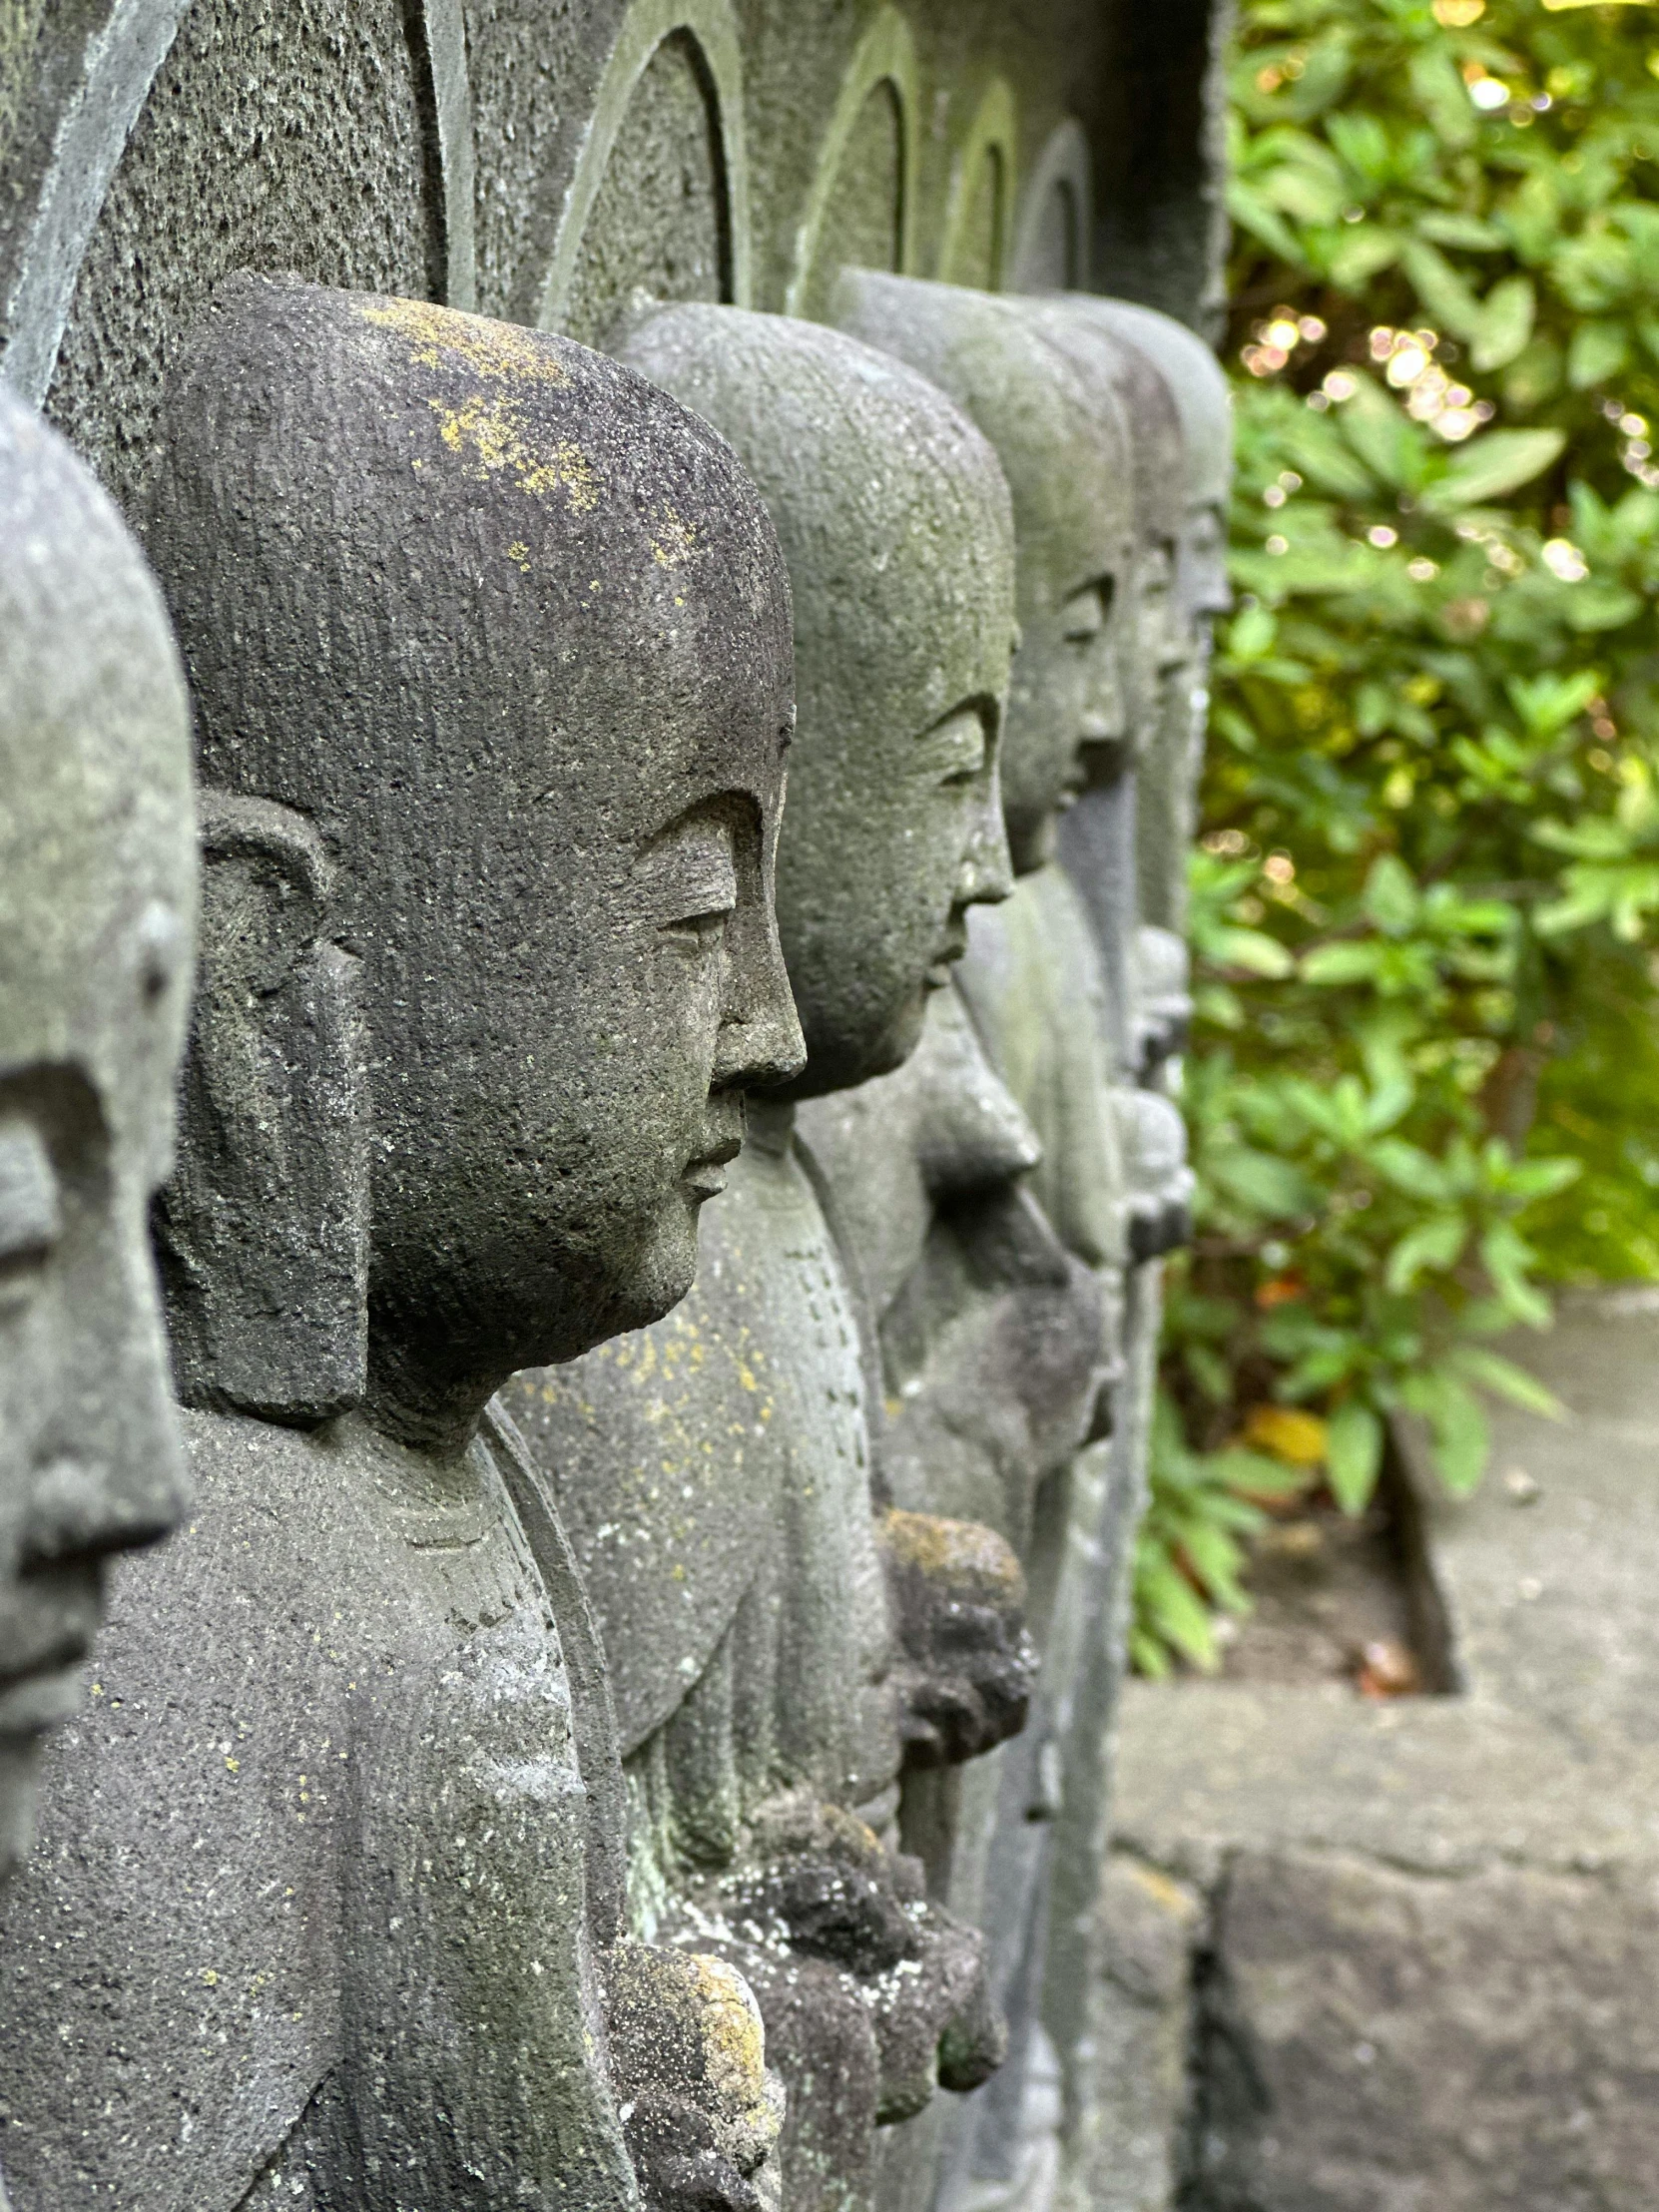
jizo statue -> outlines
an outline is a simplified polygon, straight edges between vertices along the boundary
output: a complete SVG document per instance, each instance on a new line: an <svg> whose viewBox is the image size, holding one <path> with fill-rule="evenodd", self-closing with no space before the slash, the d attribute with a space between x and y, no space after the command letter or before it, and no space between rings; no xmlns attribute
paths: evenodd
<svg viewBox="0 0 1659 2212"><path fill-rule="evenodd" d="M1000 2054L975 1937L924 1902L922 1868L894 1850L898 1773L905 1758L958 1761L1018 1727L1029 1686L1017 1563L992 1530L891 1510L871 1448L870 1349L816 1165L794 1131L795 1102L854 1085L904 1062L964 940L966 909L1009 889L996 772L1014 616L1008 498L992 452L951 402L900 364L820 326L723 307L684 306L657 313L628 338L624 356L727 435L768 500L789 564L795 602L799 723L778 861L779 926L808 1048L806 1069L751 1106L751 1143L705 1228L704 1263L692 1297L661 1325L565 1369L517 1379L508 1401L557 1489L610 1649L628 1655L617 1684L631 1808L631 1907L642 1935L719 1942L754 1984L791 2101L781 2155L784 2201L795 2211L878 2203L873 2128L917 2113L935 2086L972 2087Z"/></svg>
<svg viewBox="0 0 1659 2212"><path fill-rule="evenodd" d="M1016 578L1020 641L1009 696L1003 802L1015 871L1024 874L1052 857L1056 817L1082 785L1087 749L1113 746L1121 739L1126 711L1112 617L1122 598L1129 552L1124 495L1095 429L1096 410L1075 374L1015 302L948 285L851 269L838 279L831 303L838 326L916 368L953 397L994 446L1008 476L1020 554Z"/></svg>
<svg viewBox="0 0 1659 2212"><path fill-rule="evenodd" d="M605 1669L552 1500L490 1394L516 1367L566 1359L671 1307L694 1276L698 1216L740 1146L743 1090L798 1074L804 1057L772 916L774 852L793 710L787 574L765 508L726 444L655 385L574 343L411 302L244 278L227 285L171 379L151 540L194 687L207 870L203 964L180 1165L159 1215L197 1502L188 1530L124 1587L100 1666L101 1698L50 1776L38 1866L16 1886L3 1956L11 2017L1 2065L21 2212L106 2194L132 2206L210 2212L265 2201L337 2208L747 2204L779 2119L750 1996L731 1968L622 1943L623 1808Z"/></svg>
<svg viewBox="0 0 1659 2212"><path fill-rule="evenodd" d="M186 1502L147 1223L150 1197L172 1165L175 1073L185 1031L195 926L196 863L186 692L159 591L116 509L56 433L0 392L0 1880L26 1852L43 1730L74 1715L85 1689L78 1672L99 1623L106 1561L171 1529Z"/></svg>
<svg viewBox="0 0 1659 2212"><path fill-rule="evenodd" d="M1132 1197L1120 1084L1131 1019L1129 959L1135 925L1134 769L1159 724L1159 697L1182 644L1170 611L1178 504L1175 414L1152 369L1114 340L1074 321L1063 307L855 272L842 276L835 301L839 321L933 375L966 408L996 448L1014 498L1021 616L1004 784L1025 803L1007 814L1019 882L1007 905L974 915L961 990L991 1061L1030 1121L1042 1150L1028 1184L1071 1259L1089 1273L1107 1320L1103 1353L1115 1369ZM1070 1744L1108 1624L1105 1576L1113 1501L1106 1453L1073 1454L1084 1435L1074 1429L1069 1450L1039 1470L1024 1554L1038 1606L1044 1666L1036 1709L1026 1734L1003 1754L996 1792L972 1791L934 1815L931 1860L952 1899L976 1891L992 1941L993 1984L1014 2034L1009 2066L953 2129L942 2159L944 2202L965 2201L978 2187L1011 2185L1025 2155L1029 2072L1038 2052L1055 1834L1066 1833L1070 1799L1089 1796L1099 1763ZM1104 955L1081 897L1053 855L1080 793L1112 793L1120 915ZM1075 617L1088 568L1095 568L1098 620L1091 630ZM948 1431L962 1422L945 1404L936 1424ZM944 1208L929 1236L946 1231Z"/></svg>

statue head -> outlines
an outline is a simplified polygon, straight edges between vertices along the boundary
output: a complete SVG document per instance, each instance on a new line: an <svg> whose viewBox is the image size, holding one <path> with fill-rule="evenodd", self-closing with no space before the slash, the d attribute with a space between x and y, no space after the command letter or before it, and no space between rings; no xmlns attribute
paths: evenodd
<svg viewBox="0 0 1659 2212"><path fill-rule="evenodd" d="M842 273L832 301L838 326L908 363L957 401L994 448L1008 480L1014 514L1020 642L1010 688L1003 774L1004 812L1015 869L1025 873L1052 858L1057 815L1084 785L1086 751L1121 740L1125 713L1111 613L1127 583L1130 517L1124 431L1109 402L1090 392L1033 320L1027 303L933 282L854 270Z"/></svg>
<svg viewBox="0 0 1659 2212"><path fill-rule="evenodd" d="M98 1617L104 1559L167 1532L184 1508L183 1480L147 1227L150 1196L171 1165L176 1068L186 1026L197 894L187 698L159 592L114 507L56 433L0 392L0 1874L27 1844L39 1732L69 1712Z"/></svg>
<svg viewBox="0 0 1659 2212"><path fill-rule="evenodd" d="M903 365L816 323L690 303L657 314L631 337L624 356L727 436L767 500L788 560L794 597L799 724L779 859L778 918L809 1051L798 1096L844 1088L899 1065L919 1039L925 1001L964 946L968 904L1005 896L1009 885L998 793L998 755L1013 633L1012 545L1006 492L993 452L953 404Z"/></svg>
<svg viewBox="0 0 1659 2212"><path fill-rule="evenodd" d="M1165 691L1187 670L1192 650L1191 628L1178 589L1184 522L1185 453L1180 421L1171 392L1152 358L1093 311L1101 303L1081 293L1030 302L1027 312L1089 390L1113 392L1128 430L1132 466L1134 577L1125 659L1129 702L1128 733L1134 754L1145 753L1159 724Z"/></svg>
<svg viewBox="0 0 1659 2212"><path fill-rule="evenodd" d="M193 1390L280 1418L314 1419L360 1398L378 1426L416 1443L459 1440L509 1372L566 1359L673 1306L695 1274L697 1214L741 1143L745 1087L791 1077L803 1056L772 912L775 847L793 714L788 579L764 505L725 443L655 386L574 342L414 302L242 277L222 291L170 384L152 539L194 687L212 865L196 1057L207 1110L192 1117L169 1243ZM269 1262L256 1298L237 1295L265 1266L213 1231L241 1205ZM242 1129L234 1157L213 1155L214 1131Z"/></svg>
<svg viewBox="0 0 1659 2212"><path fill-rule="evenodd" d="M1178 585L1183 611L1190 622L1202 622L1228 610L1231 604L1226 565L1227 513L1233 471L1233 424L1228 380L1213 350L1191 328L1156 309L1123 301L1078 296L1069 301L1151 361L1166 383L1178 415L1184 459L1185 508L1181 538Z"/></svg>

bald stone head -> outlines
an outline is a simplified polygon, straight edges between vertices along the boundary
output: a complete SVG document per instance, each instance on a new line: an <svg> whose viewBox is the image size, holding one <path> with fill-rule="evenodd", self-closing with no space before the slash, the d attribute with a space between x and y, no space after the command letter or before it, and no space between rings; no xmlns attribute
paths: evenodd
<svg viewBox="0 0 1659 2212"><path fill-rule="evenodd" d="M725 443L652 383L572 341L413 302L243 277L223 291L171 385L152 541L194 684L203 784L247 803L231 841L271 834L272 868L317 904L348 973L314 987L352 991L360 1027L367 1129L366 1403L378 1424L412 1441L462 1434L501 1380L657 1318L684 1295L695 1271L697 1214L741 1142L743 1089L793 1075L803 1055L773 919L774 859L793 704L788 578L764 504ZM286 1096L272 1109L301 1121L308 1100Z"/></svg>
<svg viewBox="0 0 1659 2212"><path fill-rule="evenodd" d="M0 390L0 1874L27 1844L38 1733L72 1709L98 1615L104 1558L166 1532L183 1508L182 1475L146 1222L151 1195L171 1164L175 1075L187 1017L197 890L185 689L158 589L116 511L64 441Z"/></svg>
<svg viewBox="0 0 1659 2212"><path fill-rule="evenodd" d="M1090 387L1111 389L1129 429L1136 553L1129 627L1134 639L1127 656L1133 751L1142 756L1152 742L1168 687L1181 678L1191 660L1191 634L1177 586L1184 517L1185 456L1179 416L1165 378L1147 354L1118 335L1089 310L1092 303L1076 294L1031 303L1032 319Z"/></svg>
<svg viewBox="0 0 1659 2212"><path fill-rule="evenodd" d="M1103 409L1032 319L1026 303L943 284L855 270L843 272L832 300L838 326L909 364L957 401L993 446L1009 483L1015 524L1020 641L1010 693L1003 780L1004 811L1016 871L1025 872L1052 858L1056 817L1086 782L1086 751L1121 739L1124 713L1110 614L1129 560L1121 425L1103 421Z"/></svg>
<svg viewBox="0 0 1659 2212"><path fill-rule="evenodd" d="M810 1054L797 1096L841 1089L898 1066L919 1039L925 1002L965 943L965 908L1010 888L996 775L1013 632L1013 559L1008 497L993 451L955 404L900 362L818 324L727 307L687 305L661 312L630 337L625 358L721 430L765 495L788 561L794 596L799 722L779 857L779 924Z"/></svg>
<svg viewBox="0 0 1659 2212"><path fill-rule="evenodd" d="M1233 474L1233 428L1231 395L1226 376L1213 350L1192 329L1156 309L1123 301L1074 295L1069 302L1139 351L1156 366L1170 390L1178 415L1184 455L1185 508L1180 565L1180 594L1189 619L1199 621L1227 611L1231 603L1226 571L1226 514Z"/></svg>

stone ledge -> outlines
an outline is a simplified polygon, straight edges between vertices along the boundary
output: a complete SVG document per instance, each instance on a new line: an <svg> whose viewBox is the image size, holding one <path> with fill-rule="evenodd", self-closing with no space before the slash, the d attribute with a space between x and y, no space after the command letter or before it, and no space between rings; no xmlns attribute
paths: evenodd
<svg viewBox="0 0 1659 2212"><path fill-rule="evenodd" d="M1511 1348L1568 1405L1561 1425L1507 1410L1495 1420L1494 1478L1472 1501L1429 1508L1430 1545L1466 1688L1463 1695L1368 1706L1342 1686L1129 1685L1117 1755L1117 1855L1102 1891L1095 2074L1104 2095L1086 2162L1095 2212L1637 2212L1651 2206L1659 2135L1659 1645L1650 1627L1659 1575L1659 1294L1643 1290L1570 1303L1552 1336Z"/></svg>

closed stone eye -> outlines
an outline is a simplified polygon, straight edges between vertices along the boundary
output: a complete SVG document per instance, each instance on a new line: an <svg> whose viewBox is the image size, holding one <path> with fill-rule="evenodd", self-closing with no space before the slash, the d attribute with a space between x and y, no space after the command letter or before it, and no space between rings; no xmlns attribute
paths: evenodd
<svg viewBox="0 0 1659 2212"><path fill-rule="evenodd" d="M0 1270L10 1273L40 1263L59 1239L62 1226L58 1180L45 1144L35 1128L19 1120L0 1124Z"/></svg>

